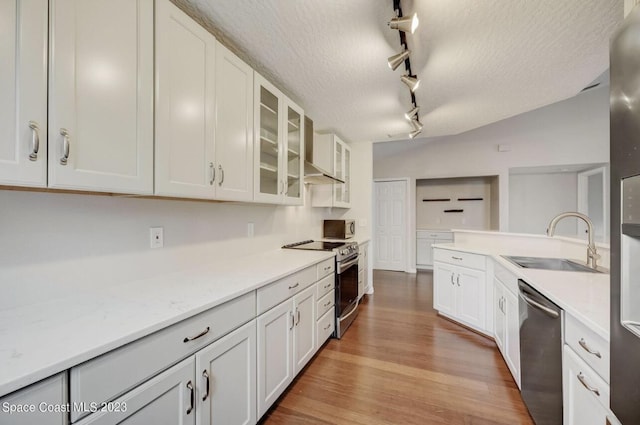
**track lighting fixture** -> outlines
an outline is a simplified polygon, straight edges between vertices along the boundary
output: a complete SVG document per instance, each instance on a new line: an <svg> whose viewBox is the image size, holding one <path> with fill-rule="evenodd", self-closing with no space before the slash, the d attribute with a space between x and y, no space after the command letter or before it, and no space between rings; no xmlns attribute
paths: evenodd
<svg viewBox="0 0 640 425"><path fill-rule="evenodd" d="M401 77L401 81L407 85L412 93L416 91L419 87L420 83L420 80L413 76L408 75L404 75L402 76Z"/></svg>
<svg viewBox="0 0 640 425"><path fill-rule="evenodd" d="M419 111L419 106L416 106L409 111L404 114L406 115L404 115L407 120L412 120L412 119Z"/></svg>
<svg viewBox="0 0 640 425"><path fill-rule="evenodd" d="M409 135L410 138L413 139L422 132L420 131L422 130L416 130L412 132Z"/></svg>
<svg viewBox="0 0 640 425"><path fill-rule="evenodd" d="M405 50L400 53L399 53L388 58L388 65L392 70L396 70L409 56L410 55L410 51L406 49Z"/></svg>
<svg viewBox="0 0 640 425"><path fill-rule="evenodd" d="M416 13L412 14L414 15L404 17L400 17L392 18L388 25L392 29L396 29L400 31L407 32L413 34L417 28L419 24L419 20Z"/></svg>
<svg viewBox="0 0 640 425"><path fill-rule="evenodd" d="M416 131L421 131L423 127L423 124L418 121L419 120L415 118L413 119L410 122L412 126Z"/></svg>

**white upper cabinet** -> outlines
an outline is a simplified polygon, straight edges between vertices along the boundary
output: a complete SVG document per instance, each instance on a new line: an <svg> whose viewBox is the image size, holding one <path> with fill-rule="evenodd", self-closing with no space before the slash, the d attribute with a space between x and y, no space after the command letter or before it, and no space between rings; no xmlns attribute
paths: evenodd
<svg viewBox="0 0 640 425"><path fill-rule="evenodd" d="M285 193L285 203L289 205L303 205L303 172L304 144L303 140L304 134L304 113L302 109L287 99L285 103L286 113L285 117L286 121L282 127L287 129L285 142L286 151L283 150L283 154L286 160L284 164L286 168Z"/></svg>
<svg viewBox="0 0 640 425"><path fill-rule="evenodd" d="M303 160L304 156L302 138L304 134L304 112L273 85L257 73L254 74L255 164L254 187L254 201L278 204L299 205L303 204L302 193Z"/></svg>
<svg viewBox="0 0 640 425"><path fill-rule="evenodd" d="M312 188L312 206L317 207L330 207L351 208L351 189L350 185L351 173L351 152L349 146L337 136L334 134L327 134L325 135L320 135L316 138L322 143L326 143L328 138L333 146L333 158L326 171L330 172L338 179L345 181L345 183L338 183L322 185L314 185Z"/></svg>
<svg viewBox="0 0 640 425"><path fill-rule="evenodd" d="M253 123L253 69L222 45L218 43L216 49L216 97L215 104L217 180L217 192L216 197L223 200L242 201L253 201L253 152L254 146Z"/></svg>
<svg viewBox="0 0 640 425"><path fill-rule="evenodd" d="M151 194L153 190L153 27L153 0L51 0L50 20L49 107L49 173L49 187L136 194Z"/></svg>
<svg viewBox="0 0 640 425"><path fill-rule="evenodd" d="M215 122L214 117L216 40L211 34L167 0L157 0L156 5L156 25L155 29L156 53L156 84L155 103L156 107L155 158L155 191L156 195L212 199L216 194L215 177Z"/></svg>
<svg viewBox="0 0 640 425"><path fill-rule="evenodd" d="M0 4L0 178L0 184L45 187L46 183L47 143L47 52L48 0L2 0Z"/></svg>

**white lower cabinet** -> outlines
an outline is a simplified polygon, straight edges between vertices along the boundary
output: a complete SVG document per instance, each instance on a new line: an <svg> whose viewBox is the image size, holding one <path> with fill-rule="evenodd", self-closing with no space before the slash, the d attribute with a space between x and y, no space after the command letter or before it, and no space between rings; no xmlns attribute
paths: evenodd
<svg viewBox="0 0 640 425"><path fill-rule="evenodd" d="M609 395L609 385L596 374L568 345L564 345L563 360L563 425L603 425L607 423Z"/></svg>
<svg viewBox="0 0 640 425"><path fill-rule="evenodd" d="M253 424L257 421L256 414L256 322L254 320L204 349L196 353L196 373L199 379L198 388L198 404L196 412L196 424L202 425L209 424L242 425Z"/></svg>
<svg viewBox="0 0 640 425"><path fill-rule="evenodd" d="M484 271L475 270L464 267L454 266L443 263L434 262L434 305L435 309L463 323L479 330L485 331L485 313L486 279Z"/></svg>
<svg viewBox="0 0 640 425"><path fill-rule="evenodd" d="M50 409L54 409L58 406L65 406L68 400L67 373L61 373L52 377L0 398L0 424L7 425L68 425L68 414L65 412L47 411ZM33 406L33 412L15 413L6 413L4 409L6 405L9 410L12 406L17 409L18 407Z"/></svg>
<svg viewBox="0 0 640 425"><path fill-rule="evenodd" d="M258 389L258 417L261 417L289 385L295 376L306 364L315 353L316 345L316 286L313 285L258 317L257 322L257 329L258 340L257 348L258 356L257 381Z"/></svg>
<svg viewBox="0 0 640 425"><path fill-rule="evenodd" d="M114 425L118 424L127 425L180 425L195 424L196 393L195 382L195 358L192 356L174 366L121 397L110 403L113 411L101 411L92 414L85 419L76 423L79 425Z"/></svg>
<svg viewBox="0 0 640 425"><path fill-rule="evenodd" d="M519 332L518 298L497 279L494 279L494 334L496 343L501 352L508 367L519 388L520 386L520 365Z"/></svg>

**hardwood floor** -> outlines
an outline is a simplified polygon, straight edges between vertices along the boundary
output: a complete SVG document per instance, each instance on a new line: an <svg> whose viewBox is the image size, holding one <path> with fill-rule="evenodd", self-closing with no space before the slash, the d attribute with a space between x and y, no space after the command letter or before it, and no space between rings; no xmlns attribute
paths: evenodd
<svg viewBox="0 0 640 425"><path fill-rule="evenodd" d="M356 320L341 340L330 339L261 422L266 425L289 424L409 424L486 425L490 424L533 425L514 382L494 342L437 316L432 307L432 273L420 271L417 276L398 272L374 271L375 294L365 297Z"/></svg>

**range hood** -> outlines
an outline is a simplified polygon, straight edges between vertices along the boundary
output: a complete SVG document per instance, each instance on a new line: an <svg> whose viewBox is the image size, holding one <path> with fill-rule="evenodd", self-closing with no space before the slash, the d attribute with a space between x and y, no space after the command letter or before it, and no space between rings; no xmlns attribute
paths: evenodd
<svg viewBox="0 0 640 425"><path fill-rule="evenodd" d="M314 155L317 155L321 148L322 147L314 145L314 139L313 122L309 117L305 116L304 118L305 122L304 133L305 151L304 174L304 184L320 185L338 183L345 183L344 181L337 178L317 164L314 160ZM329 155L332 157L333 146L327 146L331 151Z"/></svg>

